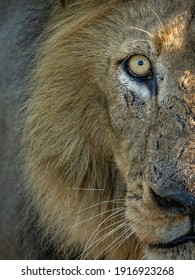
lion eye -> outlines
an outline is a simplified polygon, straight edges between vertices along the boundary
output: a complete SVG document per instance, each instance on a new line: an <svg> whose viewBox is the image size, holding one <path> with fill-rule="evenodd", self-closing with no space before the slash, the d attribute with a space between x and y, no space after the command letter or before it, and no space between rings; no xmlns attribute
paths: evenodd
<svg viewBox="0 0 195 280"><path fill-rule="evenodd" d="M145 78L149 78L147 77L151 76L151 63L149 59L146 56L142 55L134 55L130 57L126 60L126 67L128 72L132 75L136 77Z"/></svg>

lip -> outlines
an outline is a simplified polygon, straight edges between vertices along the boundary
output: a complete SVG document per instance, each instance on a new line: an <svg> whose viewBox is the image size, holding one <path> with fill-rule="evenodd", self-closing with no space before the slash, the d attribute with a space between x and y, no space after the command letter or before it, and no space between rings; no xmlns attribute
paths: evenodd
<svg viewBox="0 0 195 280"><path fill-rule="evenodd" d="M195 243L195 233L194 233L187 234L172 241L167 243L162 243L150 244L150 247L153 248L160 249L164 249L173 248L179 245L186 243L190 241L194 243Z"/></svg>

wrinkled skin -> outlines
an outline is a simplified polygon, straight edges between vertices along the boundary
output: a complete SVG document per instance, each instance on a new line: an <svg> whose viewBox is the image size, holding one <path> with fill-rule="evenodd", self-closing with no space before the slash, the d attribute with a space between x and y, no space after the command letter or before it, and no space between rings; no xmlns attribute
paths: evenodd
<svg viewBox="0 0 195 280"><path fill-rule="evenodd" d="M47 31L46 42L39 52L37 71L29 86L23 76L16 79L16 90L18 95L21 88L31 95L25 105L26 112L22 121L24 152L23 170L26 184L24 198L28 203L22 211L22 221L19 225L19 231L14 231L21 244L23 253L7 255L2 253L2 258L48 258L157 259L195 259L195 74L195 7L192 0L182 1L150 1L143 1L108 1L112 8L99 13L96 19L89 21L86 25L81 23L74 29L72 36L65 34L66 22L62 20L59 25L55 25L53 33ZM16 167L15 155L8 157L5 136L1 144L5 160L0 166L5 174L1 183L5 192L3 197L9 197L8 191L13 193L15 183L20 186L21 179ZM144 79L127 72L126 61L135 54L145 55L150 61L150 76ZM125 222L125 233L130 235L119 246L118 235L124 237L123 231L114 230L114 226ZM42 233L36 231L37 224L44 231L43 236L47 236L44 247L40 248L39 237ZM24 45L27 55L20 69L30 61L28 47ZM7 138L14 134L8 122L10 135L3 126L2 131ZM103 1L96 1L97 7L93 9L93 1L89 1L93 11L104 5ZM110 219L113 210L121 208L123 216L115 215ZM6 227L1 219L2 240L5 240ZM13 251L14 242L12 237L11 244L0 251ZM5 220L5 208L11 211L12 199L8 207L3 207L1 212ZM9 170L14 170L14 177L8 181ZM114 239L118 240L111 250L107 244L112 244ZM8 88L4 78L2 93ZM97 247L93 240L93 235L100 241ZM106 235L109 228L113 229L114 235ZM78 14L83 15L82 8L78 5ZM34 32L40 24L37 17ZM18 123L12 128L17 131ZM64 18L69 17L65 10ZM25 75L31 70L27 67ZM105 207L105 202L112 201ZM18 70L12 68L13 74ZM122 207L119 199L124 202ZM62 9L69 9L66 5ZM60 251L60 256L55 254ZM132 249L132 243L136 249Z"/></svg>
<svg viewBox="0 0 195 280"><path fill-rule="evenodd" d="M120 69L114 69L115 80L112 93L109 97L110 101L109 110L113 128L118 135L115 149L115 158L119 168L124 177L127 184L127 193L126 202L127 210L126 214L131 226L145 246L145 253L144 258L155 259L173 258L195 259L195 246L190 242L184 245L173 246L174 248L160 249L168 243L190 232L195 236L195 116L195 33L195 12L194 7L190 6L191 1L187 7L175 11L173 18L167 13L169 17L164 20L160 14L159 17L162 21L156 36L154 45L150 44L137 47L138 43L131 43L131 39L127 40L121 48L130 48L130 54L135 52L138 47L140 53L146 55L153 61L153 79L148 82L131 79ZM142 22L138 27L147 30L149 24ZM160 243L159 249L152 245ZM145 38L150 38L147 33ZM121 96L126 97L121 101ZM149 16L146 10L146 18Z"/></svg>

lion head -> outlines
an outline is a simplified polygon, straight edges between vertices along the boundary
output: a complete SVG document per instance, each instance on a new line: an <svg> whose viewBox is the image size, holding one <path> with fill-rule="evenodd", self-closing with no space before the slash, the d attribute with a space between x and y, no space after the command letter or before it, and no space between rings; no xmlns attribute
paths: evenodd
<svg viewBox="0 0 195 280"><path fill-rule="evenodd" d="M57 11L45 30L36 59L36 65L28 91L29 97L26 103L26 121L24 130L26 190L33 198L34 206L38 214L38 224L63 258L96 259L195 259L195 71L195 51L194 47L195 29L195 8L193 0L167 1L115 1L92 1L86 0L67 3Z"/></svg>

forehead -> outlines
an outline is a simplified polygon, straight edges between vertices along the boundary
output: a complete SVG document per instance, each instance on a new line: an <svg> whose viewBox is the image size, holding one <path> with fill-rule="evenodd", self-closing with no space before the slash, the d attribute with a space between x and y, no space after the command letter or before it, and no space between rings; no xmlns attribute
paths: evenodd
<svg viewBox="0 0 195 280"><path fill-rule="evenodd" d="M195 4L194 0L175 0L171 1L167 0L148 0L146 1L137 0L125 1L118 4L117 14L120 16L113 19L120 28L118 32L123 34L118 41L118 45L121 44L120 50L126 49L127 53L132 48L133 42L137 42L138 48L142 49L144 41L152 42L152 49L154 46L158 54L173 54L187 55L192 68L194 68L194 61L192 62L195 52Z"/></svg>
<svg viewBox="0 0 195 280"><path fill-rule="evenodd" d="M131 25L149 32L141 35L149 35L155 42L157 49L161 50L164 49L174 50L182 48L188 41L194 42L195 30L195 4L194 0L175 0L171 1L167 0L163 1L159 0L150 0L146 1L130 1L126 2L126 10L129 11L129 21L126 25Z"/></svg>
<svg viewBox="0 0 195 280"><path fill-rule="evenodd" d="M154 35L154 39L156 47L159 51L159 52L165 50L171 50L175 51L186 47L188 41L192 41L194 36L193 28L194 22L192 19L191 14L186 11L179 11L173 16L169 18L166 22L161 24L161 26L157 28L155 33Z"/></svg>

